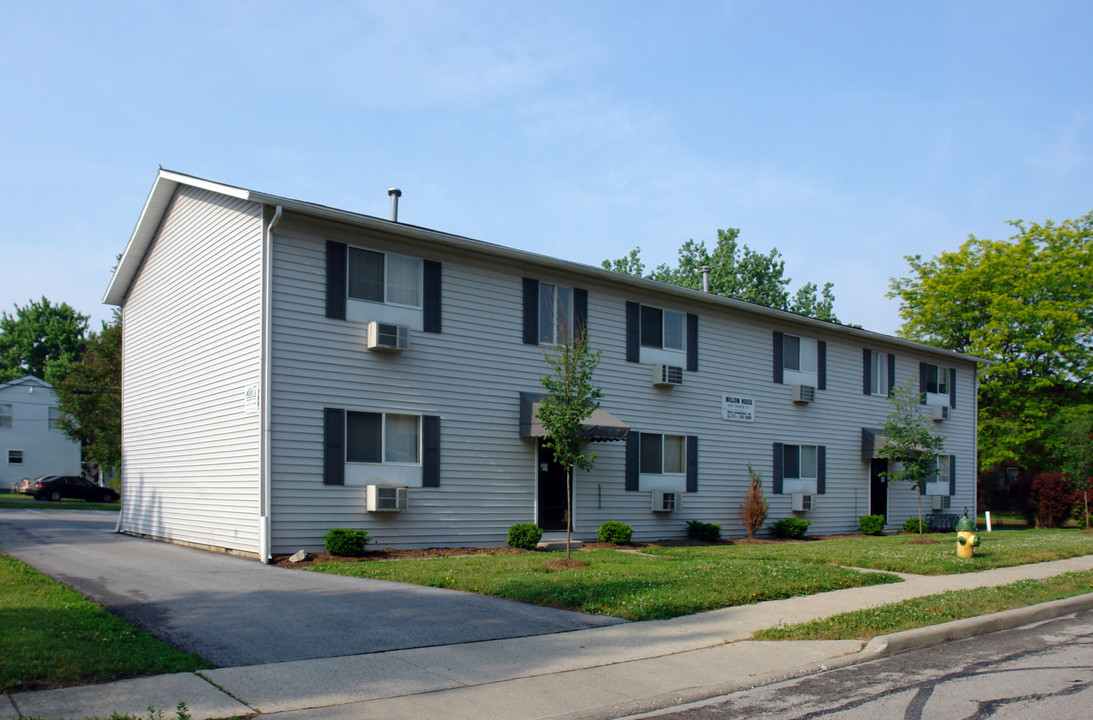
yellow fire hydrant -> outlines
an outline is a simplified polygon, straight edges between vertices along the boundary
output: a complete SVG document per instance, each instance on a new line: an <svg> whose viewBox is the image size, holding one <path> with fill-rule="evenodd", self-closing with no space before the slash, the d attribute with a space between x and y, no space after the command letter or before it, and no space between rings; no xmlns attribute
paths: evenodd
<svg viewBox="0 0 1093 720"><path fill-rule="evenodd" d="M980 541L979 537L975 532L975 524L965 513L965 516L959 520L956 526L957 534L957 554L959 558L972 558L974 555L974 548L980 546Z"/></svg>

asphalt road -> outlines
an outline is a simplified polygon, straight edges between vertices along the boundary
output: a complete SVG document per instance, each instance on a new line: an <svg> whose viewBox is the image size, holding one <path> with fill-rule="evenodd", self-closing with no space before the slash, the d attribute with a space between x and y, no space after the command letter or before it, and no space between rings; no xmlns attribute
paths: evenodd
<svg viewBox="0 0 1093 720"><path fill-rule="evenodd" d="M964 720L1048 718L1052 720L1084 720L1093 716L1093 611L938 646L732 694L726 697L637 717L682 720L706 720L747 717L768 720L876 720L880 718L903 718L907 720Z"/></svg>
<svg viewBox="0 0 1093 720"><path fill-rule="evenodd" d="M198 654L219 667L352 655L382 651L554 633L623 622L617 619L527 605L456 591L272 567L251 560L113 533L117 513L44 508L40 509L0 509L0 551L23 560L175 646Z"/></svg>

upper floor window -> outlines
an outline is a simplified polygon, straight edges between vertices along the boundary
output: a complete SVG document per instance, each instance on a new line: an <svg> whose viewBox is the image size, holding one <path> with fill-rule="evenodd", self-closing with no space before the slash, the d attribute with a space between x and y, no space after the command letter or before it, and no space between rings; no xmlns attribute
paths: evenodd
<svg viewBox="0 0 1093 720"><path fill-rule="evenodd" d="M544 283L539 283L539 334L538 339L540 344L558 344L566 342L572 339L572 330L574 326L574 288Z"/></svg>
<svg viewBox="0 0 1093 720"><path fill-rule="evenodd" d="M60 422L62 415L63 415L59 407L51 406L48 409L48 424L50 429L55 429L59 430L62 429Z"/></svg>
<svg viewBox="0 0 1093 720"><path fill-rule="evenodd" d="M12 405L8 403L0 403L0 428L8 428L12 427L13 420L12 409Z"/></svg>
<svg viewBox="0 0 1093 720"><path fill-rule="evenodd" d="M350 247L348 251L348 297L355 299L421 308L422 259Z"/></svg>
<svg viewBox="0 0 1093 720"><path fill-rule="evenodd" d="M949 373L946 367L928 364L927 367L926 392L947 395L949 394L948 377Z"/></svg>
<svg viewBox="0 0 1093 720"><path fill-rule="evenodd" d="M685 436L673 435L664 435L652 433L640 433L640 472L644 474L684 474L686 465Z"/></svg>
<svg viewBox="0 0 1093 720"><path fill-rule="evenodd" d="M864 383L864 394L879 396L889 396L894 386L894 355L887 353L880 353L864 349L863 361Z"/></svg>
<svg viewBox="0 0 1093 720"><path fill-rule="evenodd" d="M8 464L23 464L23 451L19 450L8 450Z"/></svg>
<svg viewBox="0 0 1093 720"><path fill-rule="evenodd" d="M777 331L773 333L774 345L774 382L792 385L809 385L821 390L826 388L826 342L807 337L803 337Z"/></svg>
<svg viewBox="0 0 1093 720"><path fill-rule="evenodd" d="M922 403L929 405L943 405L947 404L952 408L956 409L956 395L955 391L956 379L956 368L948 367L922 362L920 366L920 376L919 389L922 394Z"/></svg>
<svg viewBox="0 0 1093 720"><path fill-rule="evenodd" d="M400 463L417 464L419 460L419 416L385 413L363 412L346 412L346 461L366 463Z"/></svg>
<svg viewBox="0 0 1093 720"><path fill-rule="evenodd" d="M640 319L641 325L640 338L642 347L659 348L669 350L686 351L685 333L686 315L681 312L661 309L642 305Z"/></svg>

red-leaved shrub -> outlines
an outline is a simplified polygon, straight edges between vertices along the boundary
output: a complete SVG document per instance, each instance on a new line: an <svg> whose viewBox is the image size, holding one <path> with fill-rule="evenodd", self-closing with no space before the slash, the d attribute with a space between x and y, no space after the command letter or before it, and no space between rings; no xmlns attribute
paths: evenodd
<svg viewBox="0 0 1093 720"><path fill-rule="evenodd" d="M1064 477L1061 472L1039 474L1032 480L1028 503L1028 507L1032 512L1036 528L1049 528L1062 527L1071 516L1080 495Z"/></svg>

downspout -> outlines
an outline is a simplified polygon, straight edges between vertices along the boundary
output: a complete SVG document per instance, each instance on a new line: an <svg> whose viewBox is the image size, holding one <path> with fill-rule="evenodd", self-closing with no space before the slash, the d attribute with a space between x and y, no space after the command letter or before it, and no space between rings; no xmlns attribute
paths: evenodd
<svg viewBox="0 0 1093 720"><path fill-rule="evenodd" d="M281 219L283 210L282 205L277 205L273 216L266 228L263 240L262 255L261 383L259 392L260 412L260 495L259 556L262 563L269 563L271 559L271 520L270 516L271 500L271 380L272 376L271 361L272 263L272 232Z"/></svg>

